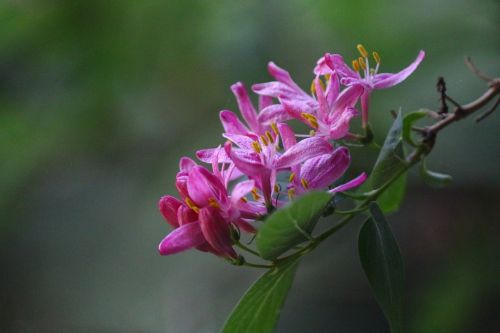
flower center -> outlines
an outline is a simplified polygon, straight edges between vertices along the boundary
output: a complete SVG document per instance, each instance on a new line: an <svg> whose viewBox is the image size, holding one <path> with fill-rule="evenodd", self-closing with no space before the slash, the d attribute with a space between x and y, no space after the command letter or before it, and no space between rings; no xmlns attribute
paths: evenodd
<svg viewBox="0 0 500 333"><path fill-rule="evenodd" d="M352 60L352 65L353 69L357 72L362 72L365 79L370 82L374 76L378 72L381 61L380 55L375 51L372 52L372 56L376 63L375 68L370 68L369 59L369 53L362 44L357 44L357 48L361 56L359 58Z"/></svg>

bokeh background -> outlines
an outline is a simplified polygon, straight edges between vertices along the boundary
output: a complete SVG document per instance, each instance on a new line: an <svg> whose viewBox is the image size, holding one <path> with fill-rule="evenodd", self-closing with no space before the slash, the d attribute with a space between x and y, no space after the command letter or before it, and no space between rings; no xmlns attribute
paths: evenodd
<svg viewBox="0 0 500 333"><path fill-rule="evenodd" d="M179 157L221 143L218 110L237 107L228 86L240 80L248 84L269 80L265 66L271 60L288 69L303 87L309 87L314 62L326 51L343 53L348 59L357 55L355 45L360 42L382 54L383 71L396 71L412 61L420 48L428 54L418 71L402 85L374 94L371 117L380 143L392 119L387 111L401 107L406 111L437 107L436 76L445 75L450 94L462 103L472 100L485 89L485 84L466 70L462 58L469 54L486 74L500 75L500 7L497 0L392 1L386 0L247 1L129 0L118 1L84 0L3 0L0 9L0 332L217 332L237 300L260 272L252 269L233 267L217 258L194 251L170 257L159 257L156 247L169 229L157 211L157 199L165 193L175 193L174 178ZM477 126L471 118L449 128L440 136L428 164L432 169L454 175L454 183L444 191L426 187L415 173L411 175L410 190L400 212L389 217L406 261L406 319L408 332L491 332L500 330L499 238L500 198L499 114L495 114ZM387 326L371 293L357 258L356 241L359 223L353 223L303 261L279 323L278 332L387 332ZM353 171L368 168L374 156L362 151L354 153Z"/></svg>

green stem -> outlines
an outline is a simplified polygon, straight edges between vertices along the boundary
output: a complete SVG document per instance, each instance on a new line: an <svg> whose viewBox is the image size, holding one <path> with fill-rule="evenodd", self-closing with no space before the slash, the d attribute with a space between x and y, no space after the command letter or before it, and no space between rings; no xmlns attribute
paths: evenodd
<svg viewBox="0 0 500 333"><path fill-rule="evenodd" d="M260 253L250 248L238 241L238 242L235 243L235 245L243 250L248 252L258 257L261 257Z"/></svg>
<svg viewBox="0 0 500 333"><path fill-rule="evenodd" d="M250 263L245 261L243 264L243 266L251 267L256 268L263 268L268 269L273 268L276 266L274 265L268 265L262 264Z"/></svg>

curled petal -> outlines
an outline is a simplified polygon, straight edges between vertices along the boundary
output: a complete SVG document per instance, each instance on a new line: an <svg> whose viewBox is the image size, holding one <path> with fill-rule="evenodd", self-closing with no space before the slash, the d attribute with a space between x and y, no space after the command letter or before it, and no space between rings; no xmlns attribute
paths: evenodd
<svg viewBox="0 0 500 333"><path fill-rule="evenodd" d="M414 72L419 65L425 57L425 53L422 49L416 58L409 66L397 73L393 74L386 73L382 74L375 75L374 80L374 87L378 89L388 88L393 86L401 82Z"/></svg>
<svg viewBox="0 0 500 333"><path fill-rule="evenodd" d="M272 76L277 80L285 84L290 87L294 90L298 92L302 92L304 94L308 96L293 80L288 72L278 66L273 62L269 62L268 65L268 70L271 76Z"/></svg>
<svg viewBox="0 0 500 333"><path fill-rule="evenodd" d="M325 57L325 63L332 69L342 78L351 78L359 80L360 77L358 73L354 72L344 61L343 57L341 55L337 54L326 54Z"/></svg>
<svg viewBox="0 0 500 333"><path fill-rule="evenodd" d="M350 163L350 155L348 149L344 147L339 147L331 154L326 154L315 157L304 162L301 169L300 178L305 179L307 182L309 187L313 189L318 189L326 187L342 176L347 169Z"/></svg>
<svg viewBox="0 0 500 333"><path fill-rule="evenodd" d="M191 158L186 157L182 157L179 162L179 167L181 171L185 171L187 172L197 165Z"/></svg>
<svg viewBox="0 0 500 333"><path fill-rule="evenodd" d="M334 193L342 192L359 186L363 184L367 177L366 173L362 172L364 173L361 174L357 177L351 180L344 184L340 185L329 191L328 192L333 194Z"/></svg>
<svg viewBox="0 0 500 333"><path fill-rule="evenodd" d="M236 134L241 134L241 135L245 134L249 131L248 130L241 122L236 115L232 112L227 110L224 110L220 112L219 116L225 132L227 133Z"/></svg>
<svg viewBox="0 0 500 333"><path fill-rule="evenodd" d="M177 212L179 207L183 205L183 203L173 196L168 195L160 198L158 205L160 211L169 224L175 228L179 227L179 222L177 216Z"/></svg>
<svg viewBox="0 0 500 333"><path fill-rule="evenodd" d="M328 81L328 84L326 90L326 96L328 105L333 105L333 104L338 97L338 96L340 92L340 83L337 75L334 71Z"/></svg>
<svg viewBox="0 0 500 333"><path fill-rule="evenodd" d="M168 255L177 253L200 245L204 243L205 239L202 233L199 222L195 222L193 223L185 224L174 230L170 233L160 242L158 250L161 255Z"/></svg>
<svg viewBox="0 0 500 333"><path fill-rule="evenodd" d="M226 190L220 179L201 166L197 166L190 171L188 178L187 187L190 198L198 205L201 207L208 205L210 200L216 199L217 200L223 200L228 197Z"/></svg>
<svg viewBox="0 0 500 333"><path fill-rule="evenodd" d="M319 107L318 110L318 117L322 120L326 119L328 115L329 110L329 106L327 103L326 97L320 83L320 80L317 76L313 82L315 82L314 83L317 99Z"/></svg>
<svg viewBox="0 0 500 333"><path fill-rule="evenodd" d="M224 133L223 136L224 137L241 148L246 149L252 149L252 143L259 138L255 136L251 136L235 134Z"/></svg>
<svg viewBox="0 0 500 333"><path fill-rule="evenodd" d="M190 208L186 206L183 205L178 208L177 214L177 218L180 226L197 221L198 219L198 214Z"/></svg>
<svg viewBox="0 0 500 333"><path fill-rule="evenodd" d="M268 106L262 110L259 114L258 118L260 123L264 124L268 124L272 122L276 122L276 123L280 122L285 121L291 118L291 116L286 112L285 107L284 105L280 104L274 104L269 106Z"/></svg>
<svg viewBox="0 0 500 333"><path fill-rule="evenodd" d="M232 85L231 89L237 100L238 105L243 117L249 126L251 130L257 133L260 133L260 126L258 122L257 115L256 111L250 99L246 89L243 83L239 82Z"/></svg>
<svg viewBox="0 0 500 333"><path fill-rule="evenodd" d="M188 197L187 185L188 173L184 171L180 171L182 172L178 172L176 176L176 187L183 200L187 195Z"/></svg>
<svg viewBox="0 0 500 333"><path fill-rule="evenodd" d="M272 105L273 101L272 97L268 96L261 95L259 96L258 105L258 109L261 110L262 110L271 105Z"/></svg>
<svg viewBox="0 0 500 333"><path fill-rule="evenodd" d="M260 95L272 97L277 98L284 96L291 98L304 98L302 91L298 91L293 89L287 85L281 82L273 81L272 82L260 83L252 85L252 90L256 93Z"/></svg>
<svg viewBox="0 0 500 333"><path fill-rule="evenodd" d="M248 194L255 186L255 182L252 180L246 180L248 181L243 181L235 185L234 189L232 191L231 196L231 200L234 204L238 204L240 200Z"/></svg>
<svg viewBox="0 0 500 333"><path fill-rule="evenodd" d="M246 232L251 233L255 233L257 232L256 228L252 226L249 222L242 219L239 219L235 221L235 224L240 228Z"/></svg>
<svg viewBox="0 0 500 333"><path fill-rule="evenodd" d="M236 253L232 247L232 243L229 225L215 208L211 207L206 207L201 209L199 214L200 226L204 237L211 246L223 256L235 258L237 257Z"/></svg>
<svg viewBox="0 0 500 333"><path fill-rule="evenodd" d="M330 122L334 118L339 116L343 113L346 108L350 108L354 107L360 97L365 92L365 88L359 84L354 85L350 86L345 89L341 92L336 100L332 105L332 111L330 114Z"/></svg>
<svg viewBox="0 0 500 333"><path fill-rule="evenodd" d="M287 168L297 164L299 164L309 159L319 155L330 153L333 151L333 148L327 141L320 137L311 137L303 140L299 142L286 151L283 155L279 157L275 167L278 169Z"/></svg>
<svg viewBox="0 0 500 333"><path fill-rule="evenodd" d="M319 58L313 71L315 75L323 75L330 74L334 71L327 65L325 58L325 56Z"/></svg>
<svg viewBox="0 0 500 333"><path fill-rule="evenodd" d="M264 168L261 161L259 156L255 153L244 150L238 149L232 149L231 144L227 142L224 147L227 155L230 157L236 167L243 173L249 176L256 176L260 175Z"/></svg>

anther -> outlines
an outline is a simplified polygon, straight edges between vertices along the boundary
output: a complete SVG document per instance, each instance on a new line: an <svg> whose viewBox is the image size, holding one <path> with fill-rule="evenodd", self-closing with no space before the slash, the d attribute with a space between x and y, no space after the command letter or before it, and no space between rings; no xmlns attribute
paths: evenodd
<svg viewBox="0 0 500 333"><path fill-rule="evenodd" d="M365 61L361 56L360 58L359 56L358 61L360 65L363 70L366 70L366 65Z"/></svg>
<svg viewBox="0 0 500 333"><path fill-rule="evenodd" d="M289 181L290 183L293 182L294 178L295 178L296 174L295 172L292 172L289 177Z"/></svg>
<svg viewBox="0 0 500 333"><path fill-rule="evenodd" d="M255 152L257 153L261 153L262 150L260 145L258 141L253 141L252 144L252 146Z"/></svg>
<svg viewBox="0 0 500 333"><path fill-rule="evenodd" d="M362 44L358 44L357 47L357 48L359 52L362 56L363 57L368 57L368 53Z"/></svg>
<svg viewBox="0 0 500 333"><path fill-rule="evenodd" d="M274 143L274 139L269 131L266 131L265 134L267 138L270 143Z"/></svg>
<svg viewBox="0 0 500 333"><path fill-rule="evenodd" d="M316 131L312 130L310 130L309 135L310 136L312 137L316 135Z"/></svg>
<svg viewBox="0 0 500 333"><path fill-rule="evenodd" d="M307 180L304 178L302 178L301 181L301 183L304 189L308 189L309 188L309 184Z"/></svg>
<svg viewBox="0 0 500 333"><path fill-rule="evenodd" d="M278 184L275 184L274 187L274 192L279 193L280 192L280 188Z"/></svg>
<svg viewBox="0 0 500 333"><path fill-rule="evenodd" d="M288 188L288 196L291 201L295 195L296 192L294 188L290 188L289 190Z"/></svg>
<svg viewBox="0 0 500 333"><path fill-rule="evenodd" d="M220 207L220 206L216 199L214 198L209 198L208 201L209 205L212 207L219 209Z"/></svg>
<svg viewBox="0 0 500 333"><path fill-rule="evenodd" d="M331 74L327 73L329 74L325 74L324 76L327 81L330 80L331 76Z"/></svg>
<svg viewBox="0 0 500 333"><path fill-rule="evenodd" d="M260 136L261 140L266 147L269 143L265 135L262 135Z"/></svg>
<svg viewBox="0 0 500 333"><path fill-rule="evenodd" d="M193 210L195 213L199 213L199 209L189 197L186 197L185 200L185 202L189 208Z"/></svg>
<svg viewBox="0 0 500 333"><path fill-rule="evenodd" d="M251 192L254 199L255 200L259 200L261 198L259 194L258 195L257 190L255 187Z"/></svg>
<svg viewBox="0 0 500 333"><path fill-rule="evenodd" d="M277 126L275 122L272 122L271 125L271 127L275 135L279 135L279 131Z"/></svg>
<svg viewBox="0 0 500 333"><path fill-rule="evenodd" d="M245 203L247 203L248 202L247 198L243 197L240 199L240 200Z"/></svg>
<svg viewBox="0 0 500 333"><path fill-rule="evenodd" d="M357 72L360 70L360 66L358 61L359 60L355 59L353 60L352 61L352 65L353 69Z"/></svg>
<svg viewBox="0 0 500 333"><path fill-rule="evenodd" d="M379 63L380 65L381 60L379 55L378 52L374 51L372 54L374 59L378 65Z"/></svg>

